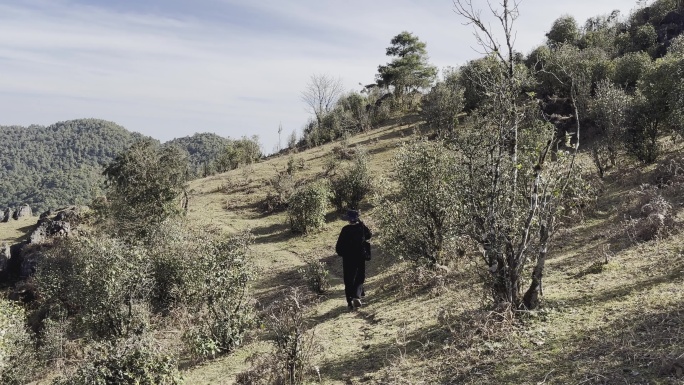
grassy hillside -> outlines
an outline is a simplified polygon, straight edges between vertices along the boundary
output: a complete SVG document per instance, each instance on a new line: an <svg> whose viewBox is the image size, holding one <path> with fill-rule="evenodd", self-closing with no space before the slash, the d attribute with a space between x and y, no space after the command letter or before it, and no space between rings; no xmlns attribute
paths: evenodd
<svg viewBox="0 0 684 385"><path fill-rule="evenodd" d="M500 383L531 384L602 383L679 383L684 367L684 342L682 335L684 260L677 225L668 238L636 244L624 230L624 215L635 206L634 195L641 184L651 180L654 169L631 166L607 175L601 186L602 192L595 208L586 212L584 218L570 222L557 239L547 267L543 308L514 320L505 318L485 306L485 297L473 263L463 260L450 266L450 271L437 274L419 270L377 250L375 259L368 265L367 305L357 312L348 312L345 306L340 262L332 247L344 222L332 211L322 232L302 237L290 234L284 214L264 215L258 206L267 193L267 181L286 166L288 156L282 156L242 169L193 182L189 218L199 226L225 232L248 228L255 234L254 257L262 270L253 289L262 306L283 296L289 286L305 285L297 270L303 265L303 257L313 256L325 262L331 272L332 287L309 314L321 350L314 358L324 384L418 384L451 383L485 384ZM250 366L246 360L252 353L269 349L266 336L258 334L234 354L185 371L187 384L233 384L235 374ZM371 168L376 177L390 174L394 149L412 136L417 125L399 123L352 138L350 146L364 146L371 155ZM333 143L291 156L305 161L299 177L314 180L323 172L324 160L337 143ZM375 231L372 206L362 211L370 227ZM677 222L681 222L681 199L676 196Z"/></svg>

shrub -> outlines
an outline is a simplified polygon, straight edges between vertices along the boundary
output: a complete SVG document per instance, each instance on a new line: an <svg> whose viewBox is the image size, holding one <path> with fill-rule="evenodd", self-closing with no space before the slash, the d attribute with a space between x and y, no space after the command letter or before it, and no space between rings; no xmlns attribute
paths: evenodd
<svg viewBox="0 0 684 385"><path fill-rule="evenodd" d="M253 325L254 319L253 305L247 293L247 286L253 277L248 251L253 238L248 233L244 233L225 238L217 237L196 232L181 226L171 226L155 236L151 243L154 266L155 287L154 294L155 302L161 310L169 311L180 306L189 312L188 327L183 337L191 352L198 357L209 357L232 351L241 344L245 333Z"/></svg>
<svg viewBox="0 0 684 385"><path fill-rule="evenodd" d="M290 294L281 301L277 301L267 310L266 321L266 329L270 334L274 350L269 354L256 355L251 358L252 368L238 375L235 382L240 385L265 385L280 384L295 385L307 383L318 370L312 366L312 359L317 350L317 344L314 337L313 331L309 329L309 322L305 317L309 298L296 288L292 288Z"/></svg>
<svg viewBox="0 0 684 385"><path fill-rule="evenodd" d="M439 135L450 133L454 128L457 122L457 115L462 112L464 105L464 91L458 87L458 73L452 71L447 77L445 81L437 83L423 99L421 103L422 111L421 113L429 126L435 129Z"/></svg>
<svg viewBox="0 0 684 385"><path fill-rule="evenodd" d="M318 294L323 294L330 288L329 277L329 271L325 263L315 258L307 258L305 261L305 266L298 270L312 291Z"/></svg>
<svg viewBox="0 0 684 385"><path fill-rule="evenodd" d="M4 299L0 299L0 383L10 385L18 385L28 383L35 374L38 368L33 341L25 325L25 313L22 308Z"/></svg>
<svg viewBox="0 0 684 385"><path fill-rule="evenodd" d="M629 90L633 90L636 86L639 79L644 71L648 68L651 63L651 58L646 52L630 52L621 57L615 59L615 73L613 79L615 83Z"/></svg>
<svg viewBox="0 0 684 385"><path fill-rule="evenodd" d="M292 231L296 233L308 233L322 227L325 221L325 215L328 210L328 201L331 195L330 190L327 184L322 182L314 182L300 188L290 197L288 204L288 219Z"/></svg>
<svg viewBox="0 0 684 385"><path fill-rule="evenodd" d="M623 90L605 80L598 83L596 91L596 95L592 103L592 115L601 133L601 137L597 140L592 149L593 160L599 172L600 177L603 177L606 170L617 165L617 158L620 147L620 140L622 139L627 116L632 100Z"/></svg>
<svg viewBox="0 0 684 385"><path fill-rule="evenodd" d="M93 235L90 239L78 238L68 239L52 249L48 250L35 276L35 281L44 309L48 309L48 317L65 313L74 318L73 325L79 334L90 336L98 339L127 336L147 329L149 313L148 306L153 283L150 273L150 263L147 253L143 248L125 244L118 240L99 235Z"/></svg>
<svg viewBox="0 0 684 385"><path fill-rule="evenodd" d="M97 384L138 385L175 385L184 383L178 371L177 363L175 359L163 353L149 342L137 340L128 340L117 343L104 343L96 345L90 353L90 357L71 374L53 381L53 385L93 385Z"/></svg>
<svg viewBox="0 0 684 385"><path fill-rule="evenodd" d="M269 183L272 190L267 193L267 196L262 205L265 212L273 212L282 210L286 208L291 197L294 193L297 187L297 183L293 174L288 172L278 172L275 177L270 180Z"/></svg>
<svg viewBox="0 0 684 385"><path fill-rule="evenodd" d="M368 161L366 153L362 151L357 151L354 156L351 166L346 169L331 180L332 196L333 203L338 210L347 209L358 209L360 202L372 191L372 179L368 167Z"/></svg>
<svg viewBox="0 0 684 385"><path fill-rule="evenodd" d="M442 142L431 142L419 141L402 147L396 157L394 174L398 185L398 191L387 192L379 204L378 216L383 230L380 241L389 254L417 262L424 261L431 265L443 262L451 257L450 240L453 239L459 206L455 170L456 154L445 147Z"/></svg>
<svg viewBox="0 0 684 385"><path fill-rule="evenodd" d="M633 103L628 112L627 125L625 131L625 141L627 152L638 160L644 163L652 163L656 161L661 151L660 145L658 142L658 137L663 125L657 110L654 110L648 100L641 95L636 95Z"/></svg>
<svg viewBox="0 0 684 385"><path fill-rule="evenodd" d="M151 139L146 139L132 145L129 150L121 154L105 168L104 173L108 186L107 197L111 203L110 212L116 224L109 230L136 237L144 237L149 229L169 218L181 214L184 208L181 197L187 198L185 187L188 176L188 164L187 153L175 146L161 147Z"/></svg>
<svg viewBox="0 0 684 385"><path fill-rule="evenodd" d="M633 242L643 242L666 236L669 229L671 229L674 223L674 216L672 204L663 197L657 187L647 185L643 185L639 191L634 194L636 197L636 205L628 214L625 224L626 233Z"/></svg>

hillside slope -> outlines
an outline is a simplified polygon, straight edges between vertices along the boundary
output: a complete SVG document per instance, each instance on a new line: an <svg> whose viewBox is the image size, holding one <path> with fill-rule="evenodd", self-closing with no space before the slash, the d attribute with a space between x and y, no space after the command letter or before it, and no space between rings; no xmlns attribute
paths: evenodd
<svg viewBox="0 0 684 385"><path fill-rule="evenodd" d="M282 156L245 168L193 182L189 217L197 226L223 232L250 229L257 238L252 252L261 272L253 290L262 308L285 296L289 287L306 285L298 271L307 256L322 260L331 272L332 287L307 314L320 349L313 359L324 384L488 384L649 383L660 384L681 383L684 366L684 322L684 259L678 226L669 229L669 237L663 236L654 241L639 243L632 241L624 224L625 215L633 209L641 184L654 180L654 168L643 169L633 164L608 175L600 185L602 192L594 209L588 210L582 220L576 219L559 235L547 266L543 308L512 320L487 307L475 262L467 259L456 261L448 272L431 273L399 261L376 248L376 255L368 267L367 305L357 312L349 312L344 303L340 259L334 255L334 242L343 223L337 213L329 212L324 230L306 237L291 235L284 213L265 215L258 206L268 193L268 180L286 167L289 157ZM364 146L371 156L371 170L376 178L391 175L392 155L399 144L412 138L418 122L406 121L351 138L350 147ZM248 368L250 355L270 349L266 335L256 334L253 340L233 354L185 372L187 384L233 384L236 374ZM295 163L302 159L305 167L296 175L305 181L321 178L326 160L337 142L292 155ZM675 222L681 222L681 193L668 197L676 209ZM373 206L365 205L363 215L373 231L382 232L373 223Z"/></svg>

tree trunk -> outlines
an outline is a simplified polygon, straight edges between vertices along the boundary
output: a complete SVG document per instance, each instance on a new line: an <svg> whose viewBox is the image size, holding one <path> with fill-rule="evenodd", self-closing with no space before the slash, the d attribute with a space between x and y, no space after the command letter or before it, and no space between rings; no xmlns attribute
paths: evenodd
<svg viewBox="0 0 684 385"><path fill-rule="evenodd" d="M532 281L530 286L523 298L523 305L526 309L531 310L536 309L540 303L540 297L543 293L542 282L543 272L548 249L549 229L543 224L540 229L540 250L537 258L537 262L532 274Z"/></svg>

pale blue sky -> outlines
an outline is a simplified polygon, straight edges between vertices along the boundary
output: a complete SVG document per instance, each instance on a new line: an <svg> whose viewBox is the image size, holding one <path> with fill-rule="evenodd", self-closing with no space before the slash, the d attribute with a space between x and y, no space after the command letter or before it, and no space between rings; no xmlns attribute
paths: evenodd
<svg viewBox="0 0 684 385"><path fill-rule="evenodd" d="M411 31L426 42L431 61L440 68L460 65L478 56L471 28L464 26L454 12L452 0L337 0L253 0L0 0L0 125L50 124L63 120L92 117L114 121L131 130L152 136L163 141L200 132L212 132L235 139L243 135L259 135L265 152L271 152L278 143L277 129L281 121L284 129L283 141L292 130L300 131L309 116L299 96L311 73L326 73L342 79L347 89L360 89L359 85L373 82L377 66L389 60L384 54L391 38L403 30ZM574 15L581 24L586 18L620 9L626 16L637 2L626 0L582 0L570 1L522 0L517 28L517 50L525 52L542 43L552 21L562 14ZM474 0L474 4L486 7L485 0Z"/></svg>

